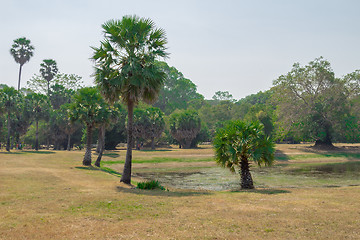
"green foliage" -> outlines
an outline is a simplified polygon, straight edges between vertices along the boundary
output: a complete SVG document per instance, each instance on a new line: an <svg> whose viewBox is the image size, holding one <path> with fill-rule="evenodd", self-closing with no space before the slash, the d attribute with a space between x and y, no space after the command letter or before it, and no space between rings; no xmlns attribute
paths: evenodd
<svg viewBox="0 0 360 240"><path fill-rule="evenodd" d="M109 109L109 105L105 101L100 94L98 89L93 87L87 87L79 90L73 97L74 101L70 105L68 110L69 116L72 121L80 120L87 125L91 126L95 126L97 124L101 123L107 119L110 114Z"/></svg>
<svg viewBox="0 0 360 240"><path fill-rule="evenodd" d="M275 150L273 141L268 137L266 137L263 131L263 125L258 122L230 121L225 127L217 130L214 140L215 156L217 163L224 167L228 167L232 173L238 168L241 176L241 187L247 189L254 188L249 168L249 161L253 161L260 166L262 165L269 166L273 163Z"/></svg>
<svg viewBox="0 0 360 240"><path fill-rule="evenodd" d="M213 95L212 99L216 101L225 101L223 100L234 102L234 100L232 94L231 94L227 91L218 91Z"/></svg>
<svg viewBox="0 0 360 240"><path fill-rule="evenodd" d="M249 160L256 162L259 166L263 165L268 166L272 165L274 158L275 146L272 140L268 137L266 137L263 131L263 125L258 122L231 121L223 128L217 130L214 140L214 145L216 156L216 160L221 166L229 168L233 173L236 167L238 167L241 161L241 157L245 156Z"/></svg>
<svg viewBox="0 0 360 240"><path fill-rule="evenodd" d="M182 73L178 71L175 67L170 67L164 62L157 62L157 64L164 72L166 76L164 81L164 85L160 92L158 99L153 106L160 108L166 115L170 114L177 109L186 109L190 106L199 106L204 98L201 94L197 93L197 88L195 84L190 80L184 77Z"/></svg>
<svg viewBox="0 0 360 240"><path fill-rule="evenodd" d="M49 84L50 90L52 94L57 94L58 91L63 92L73 92L83 87L83 82L81 77L75 74L71 74L57 73L54 77ZM29 81L27 81L27 85L30 90L37 93L47 94L47 85L48 83L46 79L41 75L36 74L31 77Z"/></svg>
<svg viewBox="0 0 360 240"><path fill-rule="evenodd" d="M169 119L170 131L171 135L180 143L183 148L189 148L191 147L191 143L195 138L199 132L201 128L201 121L199 117L197 112L194 110L180 110L171 114Z"/></svg>
<svg viewBox="0 0 360 240"><path fill-rule="evenodd" d="M166 47L167 41L164 30L156 27L151 19L140 18L135 16L125 16L120 20L112 20L108 21L102 25L105 39L101 44L99 48L93 47L94 53L92 58L95 62L95 81L105 98L110 102L115 102L121 98L123 102L127 104L128 110L128 127L127 156L121 181L130 184L131 182L131 166L133 138L133 107L141 100L148 103L154 102L164 82L165 74L154 62L159 58L163 58L167 57Z"/></svg>
<svg viewBox="0 0 360 240"><path fill-rule="evenodd" d="M165 127L165 122L163 116L163 112L159 108L151 107L144 108L138 108L134 110L134 137L139 139L146 140L152 140L152 147L154 150L154 140L160 137Z"/></svg>
<svg viewBox="0 0 360 240"><path fill-rule="evenodd" d="M155 27L154 23L149 19L140 18L136 16L125 16L120 20L110 20L102 25L104 31L105 41L101 41L101 46L98 48L93 47L94 52L93 57L96 65L95 70L95 81L98 85L106 98L112 102L116 101L121 96L124 103L137 103L141 100L148 102L152 102L155 98L163 85L165 74L155 63L156 58L161 57L167 57L165 44L167 43L164 30Z"/></svg>
<svg viewBox="0 0 360 240"><path fill-rule="evenodd" d="M40 65L40 72L42 77L46 80L47 84L47 95L50 96L50 81L54 78L58 71L57 64L55 60L51 59L45 59Z"/></svg>
<svg viewBox="0 0 360 240"><path fill-rule="evenodd" d="M137 183L137 188L140 189L152 190L155 189L165 190L165 188L156 180L149 180L151 181L141 182Z"/></svg>
<svg viewBox="0 0 360 240"><path fill-rule="evenodd" d="M280 123L286 131L293 132L299 137L304 140L314 139L330 145L336 132L335 125L342 125L344 117L349 111L349 104L347 90L347 82L336 78L335 77L329 62L320 57L303 67L299 63L295 63L291 71L285 75L280 76L274 83L274 97L278 104L278 114Z"/></svg>
<svg viewBox="0 0 360 240"><path fill-rule="evenodd" d="M16 63L20 64L19 75L18 90L20 90L20 86L21 72L22 66L27 62L28 62L33 55L34 48L31 44L31 43L32 42L24 37L22 38L15 39L11 49L10 50L11 55L13 56Z"/></svg>

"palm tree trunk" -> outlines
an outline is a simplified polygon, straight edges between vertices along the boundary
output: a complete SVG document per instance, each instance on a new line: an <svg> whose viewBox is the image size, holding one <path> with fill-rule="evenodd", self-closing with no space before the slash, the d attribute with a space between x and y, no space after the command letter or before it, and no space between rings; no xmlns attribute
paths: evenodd
<svg viewBox="0 0 360 240"><path fill-rule="evenodd" d="M100 167L100 164L102 156L104 151L105 143L105 126L104 124L100 126L99 133L98 147L99 147L98 157L95 163L95 166Z"/></svg>
<svg viewBox="0 0 360 240"><path fill-rule="evenodd" d="M128 115L127 132L128 130L127 139L127 149L126 158L125 162L122 176L120 182L125 182L123 183L130 184L131 182L131 174L132 160L132 156L133 136L133 113L134 103L132 102L128 102Z"/></svg>
<svg viewBox="0 0 360 240"><path fill-rule="evenodd" d="M240 168L241 182L241 188L244 189L254 189L253 181L252 178L249 167L249 163L247 157L245 156L241 156Z"/></svg>
<svg viewBox="0 0 360 240"><path fill-rule="evenodd" d="M36 134L35 145L35 149L37 152L39 148L38 135L38 120L36 120Z"/></svg>
<svg viewBox="0 0 360 240"><path fill-rule="evenodd" d="M50 93L49 84L50 81L47 81L47 93L48 97L50 97Z"/></svg>
<svg viewBox="0 0 360 240"><path fill-rule="evenodd" d="M68 134L68 138L67 147L67 151L70 151L71 143L71 134Z"/></svg>
<svg viewBox="0 0 360 240"><path fill-rule="evenodd" d="M11 130L10 119L10 115L8 112L7 127L8 131L7 136L7 140L6 151L8 151L9 153L10 149L10 136Z"/></svg>
<svg viewBox="0 0 360 240"><path fill-rule="evenodd" d="M86 150L83 161L83 165L88 166L92 165L91 164L91 153L92 137L92 127L91 125L87 125L87 139Z"/></svg>
<svg viewBox="0 0 360 240"><path fill-rule="evenodd" d="M21 78L22 66L24 65L20 64L19 73L18 87L18 92L20 89L20 84Z"/></svg>

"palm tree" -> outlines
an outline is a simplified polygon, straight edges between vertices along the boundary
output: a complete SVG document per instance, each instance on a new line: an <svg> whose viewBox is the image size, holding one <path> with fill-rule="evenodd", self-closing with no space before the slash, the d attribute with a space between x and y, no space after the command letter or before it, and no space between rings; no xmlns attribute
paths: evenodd
<svg viewBox="0 0 360 240"><path fill-rule="evenodd" d="M0 90L0 107L1 113L6 113L7 115L7 132L8 130L7 137L7 141L6 150L10 152L10 145L11 125L11 116L12 114L16 114L19 109L19 103L21 103L21 98L22 96L15 88L7 86Z"/></svg>
<svg viewBox="0 0 360 240"><path fill-rule="evenodd" d="M39 147L38 134L39 136L38 129L38 124L40 120L45 118L49 116L49 111L48 111L50 107L48 98L46 95L35 93L29 93L25 98L28 103L29 108L32 109L32 117L35 121L36 131L35 146L35 150L38 151Z"/></svg>
<svg viewBox="0 0 360 240"><path fill-rule="evenodd" d="M164 82L165 74L155 64L155 60L159 57L167 58L166 48L165 46L167 42L164 30L155 27L155 24L149 19L140 18L136 16L125 16L120 20L110 20L102 25L105 39L101 43L99 48L92 47L94 51L93 58L95 61L95 81L108 101L113 102L121 98L127 106L128 112L128 117L127 128L128 134L126 159L122 176L120 181L130 185L131 181L132 150L133 142L133 110L135 105L141 100L149 103L154 101L158 94Z"/></svg>
<svg viewBox="0 0 360 240"><path fill-rule="evenodd" d="M100 124L105 117L107 111L109 107L99 93L98 89L89 87L80 89L74 97L74 102L70 105L69 109L70 109L69 113L71 121L81 120L86 126L87 132L87 137L86 150L83 161L83 165L87 166L91 166L91 155L92 137L93 129L96 125Z"/></svg>
<svg viewBox="0 0 360 240"><path fill-rule="evenodd" d="M253 189L254 187L252 177L251 177L249 160L252 160L261 166L261 164L268 165L272 164L274 157L274 144L272 140L263 133L263 126L258 122L251 122L249 123L241 121L233 121L228 123L225 127L217 131L214 140L214 145L216 156L216 160L222 167L228 167L230 171L235 172L235 168L239 168L239 172L241 176L241 188L246 189Z"/></svg>
<svg viewBox="0 0 360 240"><path fill-rule="evenodd" d="M48 96L50 96L50 81L54 78L58 71L57 64L55 60L51 59L45 59L40 65L40 72L42 76L47 82L47 86Z"/></svg>
<svg viewBox="0 0 360 240"><path fill-rule="evenodd" d="M11 55L14 57L15 62L20 64L19 72L18 89L19 91L20 89L20 84L21 78L22 66L27 62L28 62L33 55L34 48L30 43L32 42L24 37L22 38L15 39L11 49L10 50Z"/></svg>

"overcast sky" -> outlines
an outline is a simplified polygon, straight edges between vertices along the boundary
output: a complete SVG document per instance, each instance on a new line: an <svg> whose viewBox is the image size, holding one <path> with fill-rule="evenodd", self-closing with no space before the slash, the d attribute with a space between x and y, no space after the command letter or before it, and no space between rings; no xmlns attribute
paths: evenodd
<svg viewBox="0 0 360 240"><path fill-rule="evenodd" d="M41 60L51 58L56 60L60 72L79 74L87 85L93 85L92 71L93 64L89 59L92 53L90 46L97 46L103 38L101 24L110 19L119 19L123 16L136 14L141 17L151 18L157 26L163 28L167 35L170 58L166 60L170 66L174 66L197 85L199 93L210 99L217 90L228 91L237 99L261 91L268 90L272 85L273 80L291 70L293 63L300 62L303 66L321 55L330 62L335 73L339 77L360 68L360 0L303 0L299 1L275 0L234 1L230 0L215 1L209 0L183 0L179 1L157 0L130 1L114 0L0 0L1 13L0 18L0 83L17 86L19 65L17 65L9 52L14 39L24 36L29 39L35 47L34 55L29 62L24 65L21 86L25 86L27 81L35 74L39 74Z"/></svg>

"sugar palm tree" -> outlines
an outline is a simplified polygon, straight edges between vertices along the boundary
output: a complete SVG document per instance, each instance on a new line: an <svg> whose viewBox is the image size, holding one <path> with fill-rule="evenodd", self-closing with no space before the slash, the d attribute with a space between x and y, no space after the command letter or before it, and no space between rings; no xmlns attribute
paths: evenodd
<svg viewBox="0 0 360 240"><path fill-rule="evenodd" d="M149 103L155 100L164 82L165 74L155 64L155 60L159 57L167 58L166 48L165 46L167 42L164 30L155 27L155 24L149 19L140 18L136 16L125 16L120 20L110 20L102 25L105 39L101 43L99 48L93 47L94 52L93 57L95 61L95 81L108 101L113 102L121 98L127 106L128 112L128 118L127 127L128 135L126 159L122 176L121 181L130 185L131 181L132 150L133 142L133 110L135 105L141 100Z"/></svg>
<svg viewBox="0 0 360 240"><path fill-rule="evenodd" d="M106 119L106 113L109 107L99 93L98 89L89 87L86 87L81 89L75 94L73 103L69 107L69 116L72 121L80 120L82 122L86 125L87 132L87 137L86 150L83 161L83 165L87 166L91 166L91 152L92 138L93 128L97 125L102 123L103 119Z"/></svg>
<svg viewBox="0 0 360 240"><path fill-rule="evenodd" d="M38 133L38 124L41 119L45 119L49 114L49 110L50 106L48 97L46 95L35 93L29 93L25 98L28 104L28 106L32 111L32 115L31 117L35 120L36 132L35 145L35 149L37 152L39 148Z"/></svg>
<svg viewBox="0 0 360 240"><path fill-rule="evenodd" d="M10 145L11 125L11 115L15 114L19 111L21 107L19 106L22 101L21 100L22 96L15 88L7 86L0 90L0 113L4 114L4 112L7 116L7 139L6 150L10 152Z"/></svg>
<svg viewBox="0 0 360 240"><path fill-rule="evenodd" d="M54 78L58 71L57 64L55 60L51 59L45 59L40 65L40 72L42 76L47 82L47 92L49 98L50 96L50 81Z"/></svg>
<svg viewBox="0 0 360 240"><path fill-rule="evenodd" d="M34 46L30 45L31 41L29 40L24 37L22 38L15 39L11 49L10 50L11 55L13 56L16 63L20 64L19 72L18 87L18 91L20 88L21 74L22 70L22 66L29 61L32 56L33 56Z"/></svg>
<svg viewBox="0 0 360 240"><path fill-rule="evenodd" d="M225 127L217 131L214 140L214 145L216 156L216 160L221 166L229 168L233 173L238 167L241 178L241 188L246 189L253 189L254 187L252 177L250 171L250 165L249 161L251 160L255 162L259 165L271 165L274 158L274 142L268 137L266 137L263 131L263 126L258 122L251 122L249 123L241 121L233 121L228 123Z"/></svg>

